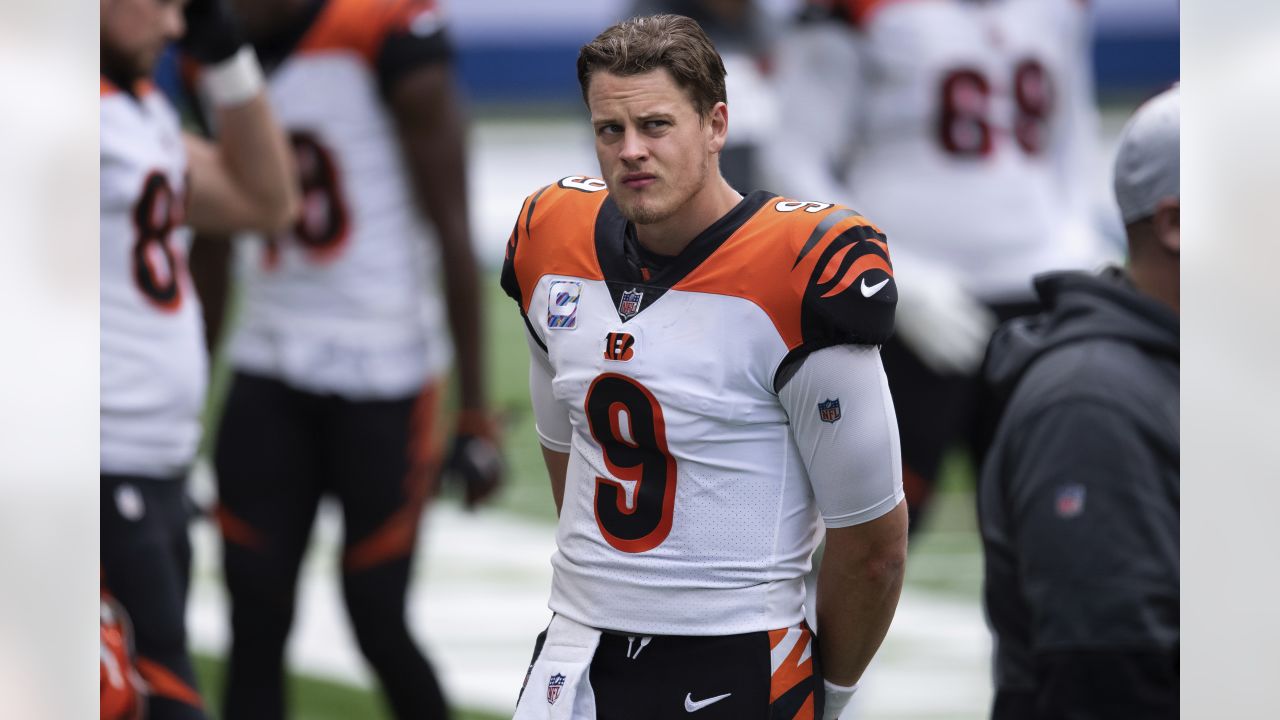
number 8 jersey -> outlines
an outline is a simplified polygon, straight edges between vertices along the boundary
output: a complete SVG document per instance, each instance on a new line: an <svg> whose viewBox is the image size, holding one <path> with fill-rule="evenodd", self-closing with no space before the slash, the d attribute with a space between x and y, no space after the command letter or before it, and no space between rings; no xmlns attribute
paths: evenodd
<svg viewBox="0 0 1280 720"><path fill-rule="evenodd" d="M100 86L100 151L101 472L167 478L181 476L194 458L200 435L199 418L208 373L200 308L185 262L190 242L189 230L182 226L187 163L181 132L175 113L161 94L145 84L130 94L102 79Z"/></svg>
<svg viewBox="0 0 1280 720"><path fill-rule="evenodd" d="M891 334L896 293L884 235L853 210L827 204L790 201L762 191L750 194L656 273L641 269L631 258L631 229L599 179L572 176L527 198L508 245L501 284L520 307L529 331L533 367L531 385L543 446L570 456L553 565L552 610L591 627L644 634L724 635L788 627L803 616L803 582L821 533L815 495L777 390L790 360L835 344L880 344ZM811 411L839 418L839 403Z"/></svg>

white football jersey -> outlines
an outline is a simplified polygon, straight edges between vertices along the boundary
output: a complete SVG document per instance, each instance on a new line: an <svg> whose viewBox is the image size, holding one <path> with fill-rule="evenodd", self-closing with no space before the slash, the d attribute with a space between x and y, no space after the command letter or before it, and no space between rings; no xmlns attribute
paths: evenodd
<svg viewBox="0 0 1280 720"><path fill-rule="evenodd" d="M417 207L394 120L379 90L385 62L405 62L404 58L386 57L388 37L415 44L409 62L434 61L430 53L446 49L433 3L407 0L329 0L304 17L293 46L258 48L269 69L268 93L279 122L289 133L301 177L303 212L293 231L274 238L246 236L238 244L238 264L244 293L240 322L232 340L231 357L238 368L273 377L314 392L332 392L355 398L401 397L415 393L427 379L442 372L453 356L437 286L438 254L433 234Z"/></svg>
<svg viewBox="0 0 1280 720"><path fill-rule="evenodd" d="M1040 271L1088 266L1101 259L1102 244L1087 230L1094 129L1086 7L1080 0L818 0L779 53L778 81L784 127L769 154L772 174L784 192L849 204L873 217L893 239L903 273L915 256L946 265L976 297L989 301L1031 297L1030 277Z"/></svg>
<svg viewBox="0 0 1280 720"><path fill-rule="evenodd" d="M534 343L534 363L548 363L552 394L565 407L571 426L570 456L553 564L552 610L591 627L644 634L719 635L785 628L803 618L804 577L821 534L814 492L776 389L785 359L841 343L880 344L891 332L896 294L884 236L860 215L839 206L785 200L769 193L754 192L698 237L668 267L642 276L628 261L626 222L598 179L575 177L562 180L527 199L507 249L502 286L520 305ZM838 402L812 412L841 413ZM880 513L892 508L898 498L889 498Z"/></svg>
<svg viewBox="0 0 1280 720"><path fill-rule="evenodd" d="M193 460L200 436L199 418L207 381L207 363L200 306L185 263L190 244L190 232L183 224L187 163L178 117L161 93L145 85L129 95L102 79L100 99L100 172L101 472L167 478L182 475Z"/></svg>

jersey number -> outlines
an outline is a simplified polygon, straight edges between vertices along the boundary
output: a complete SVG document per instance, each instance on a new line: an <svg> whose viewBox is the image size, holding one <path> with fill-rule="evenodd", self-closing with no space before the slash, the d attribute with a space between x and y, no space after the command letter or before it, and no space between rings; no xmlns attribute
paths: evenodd
<svg viewBox="0 0 1280 720"><path fill-rule="evenodd" d="M295 157L299 175L302 199L302 211L292 230L292 237L307 250L312 260L319 262L331 261L343 246L349 234L349 214L343 194L336 164L330 151L310 133L294 132L289 137ZM278 241L274 239L268 243L267 266L273 268L278 260Z"/></svg>
<svg viewBox="0 0 1280 720"><path fill-rule="evenodd" d="M161 309L171 313L181 307L182 295L178 257L170 243L171 232L181 224L181 204L162 171L153 171L146 177L140 197L134 209L134 220L136 235L132 256L135 284L149 301Z"/></svg>
<svg viewBox="0 0 1280 720"><path fill-rule="evenodd" d="M947 73L941 88L941 110L939 118L939 133L943 147L951 154L967 157L989 156L993 148L992 131L988 116L991 87L986 77L974 70L963 69ZM1013 133L1020 147L1028 154L1037 155L1044 150L1046 128L1052 108L1051 84L1045 68L1036 60L1025 60L1015 68L1013 80L1013 98L1016 109Z"/></svg>
<svg viewBox="0 0 1280 720"><path fill-rule="evenodd" d="M585 408L592 436L601 448L607 470L614 477L596 477L594 504L596 520L604 538L613 547L624 552L639 553L653 549L664 541L672 528L677 473L675 460L668 451L662 409L651 392L631 378L613 373L604 373L593 381L586 395Z"/></svg>

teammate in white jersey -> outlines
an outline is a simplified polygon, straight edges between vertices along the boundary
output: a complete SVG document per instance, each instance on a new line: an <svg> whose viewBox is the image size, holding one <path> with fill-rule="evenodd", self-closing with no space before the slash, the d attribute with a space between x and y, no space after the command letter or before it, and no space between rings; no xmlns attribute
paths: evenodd
<svg viewBox="0 0 1280 720"><path fill-rule="evenodd" d="M765 154L768 173L781 191L828 202L845 202L876 218L895 240L895 264L902 287L897 336L884 347L884 362L897 407L904 458L904 481L914 520L924 510L944 453L955 440L967 440L976 455L982 451L979 417L984 413L975 374L995 322L1036 309L1030 278L1042 271L1084 267L1103 261L1101 246L1089 229L1091 173L1096 121L1092 100L1087 9L1083 0L811 0L795 28L782 39L777 55L776 78L782 116L779 132Z"/></svg>
<svg viewBox="0 0 1280 720"><path fill-rule="evenodd" d="M422 512L441 475L461 480L469 507L491 495L503 474L483 384L481 305L468 225L463 126L451 79L450 46L441 14L432 0L247 0L233 4L266 67L268 91L296 155L305 210L289 232L245 238L239 243L240 317L228 344L235 373L223 413L215 453L226 576L232 607L232 643L224 708L230 717L280 718L285 715L284 652L292 621L297 574L321 497L340 501L343 514L342 587L355 636L398 718L444 718L447 707L432 668L409 631L405 605ZM460 411L450 447L439 411L456 348Z"/></svg>
<svg viewBox="0 0 1280 720"><path fill-rule="evenodd" d="M516 710L516 718L657 718L697 712L699 718L809 718L838 715L887 631L901 587L907 528L893 407L876 347L891 334L897 293L884 235L865 218L843 207L755 192L743 198L721 177L717 162L728 132L723 63L703 31L688 17L662 15L631 19L609 28L580 51L578 68L603 178L567 177L527 198L508 245L502 283L526 320L531 357L530 389L559 517L550 608L556 613L540 640ZM805 623L803 581L825 524L827 544L818 587L816 640Z"/></svg>
<svg viewBox="0 0 1280 720"><path fill-rule="evenodd" d="M183 617L189 555L184 480L196 452L207 373L199 306L186 266L189 226L216 232L252 228L273 231L290 223L298 205L285 138L271 117L254 54L240 43L233 27L216 2L201 0L186 5L178 0L104 0L101 5L101 258L101 556L104 584L134 619L139 669L148 686L148 719L204 717L186 650ZM216 145L181 132L174 109L146 82L164 45L184 35L184 47L202 66L201 85L215 111L220 130Z"/></svg>

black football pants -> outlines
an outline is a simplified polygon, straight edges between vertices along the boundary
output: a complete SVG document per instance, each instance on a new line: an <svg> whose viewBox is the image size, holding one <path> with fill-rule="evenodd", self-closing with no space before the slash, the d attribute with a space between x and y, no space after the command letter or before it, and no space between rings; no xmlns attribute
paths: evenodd
<svg viewBox="0 0 1280 720"><path fill-rule="evenodd" d="M191 554L187 525L192 514L185 495L185 484L182 479L160 479L102 474L101 479L100 520L100 557L104 584L129 615L133 627L139 673L147 684L147 720L201 720L205 718L193 668L186 649L185 612Z"/></svg>
<svg viewBox="0 0 1280 720"><path fill-rule="evenodd" d="M233 638L225 694L225 715L231 720L279 720L285 716L284 648L293 618L297 577L321 496L332 494L341 504L344 523L343 594L359 647L374 670L396 717L423 720L447 717L446 705L433 669L412 638L406 620L405 602L420 514L438 473L440 452L435 430L438 390L433 384L417 397L392 400L355 401L336 396L306 393L272 379L237 372L222 415L215 456L219 493L218 521L222 532L226 578L231 600Z"/></svg>

